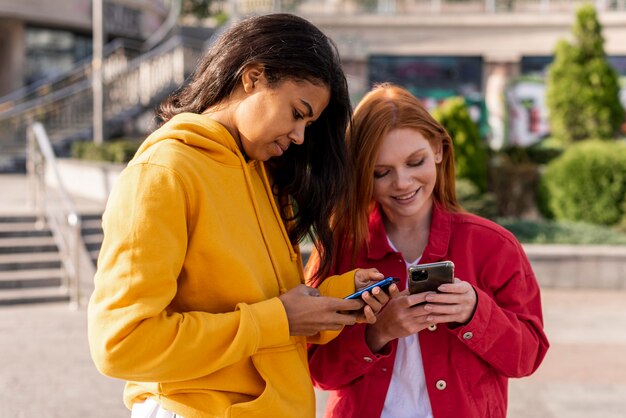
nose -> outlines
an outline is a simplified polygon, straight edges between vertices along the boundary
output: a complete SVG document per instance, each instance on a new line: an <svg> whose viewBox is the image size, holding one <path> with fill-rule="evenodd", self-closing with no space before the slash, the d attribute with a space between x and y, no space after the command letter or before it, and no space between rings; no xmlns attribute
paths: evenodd
<svg viewBox="0 0 626 418"><path fill-rule="evenodd" d="M295 125L294 129L292 130L288 136L293 144L300 145L304 142L304 137L305 129L306 125L304 123L300 123Z"/></svg>
<svg viewBox="0 0 626 418"><path fill-rule="evenodd" d="M397 189L403 189L410 186L411 184L411 176L409 172L408 171L403 169L400 169L395 172L394 182Z"/></svg>

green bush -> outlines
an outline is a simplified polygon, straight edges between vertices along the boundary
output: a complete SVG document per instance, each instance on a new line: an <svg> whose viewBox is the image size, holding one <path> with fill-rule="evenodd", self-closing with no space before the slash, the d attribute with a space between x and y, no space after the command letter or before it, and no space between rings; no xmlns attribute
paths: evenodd
<svg viewBox="0 0 626 418"><path fill-rule="evenodd" d="M609 225L616 225L621 221L624 215L624 203L626 196L626 143L614 141L587 140L573 145L560 156L547 165L541 181L543 190L547 200L547 206L557 220L581 221L594 224Z"/></svg>
<svg viewBox="0 0 626 418"><path fill-rule="evenodd" d="M100 145L90 141L79 141L72 144L71 152L73 158L96 161L119 163L127 163L134 155L141 142L140 140L126 139L120 139L106 142Z"/></svg>
<svg viewBox="0 0 626 418"><path fill-rule="evenodd" d="M469 212L486 218L494 218L497 214L497 205L495 197L492 193L486 192L482 194L475 184L469 180L460 178L456 180L456 189L457 199L463 208Z"/></svg>
<svg viewBox="0 0 626 418"><path fill-rule="evenodd" d="M562 244L585 245L626 245L626 234L609 227L584 223L544 221L534 221L509 218L496 219L496 222L513 233L520 242L534 244Z"/></svg>
<svg viewBox="0 0 626 418"><path fill-rule="evenodd" d="M556 45L553 64L549 68L547 79L546 101L549 111L551 133L565 143L591 138L609 138L617 135L624 120L624 111L619 98L620 88L617 73L607 61L601 27L594 6L589 3L579 8L576 15L576 21L572 29L574 40L572 44L564 40L559 41Z"/></svg>
<svg viewBox="0 0 626 418"><path fill-rule="evenodd" d="M469 114L464 98L460 97L453 97L446 100L432 112L433 117L441 123L450 135L454 143L456 174L458 178L464 178L469 180L477 186L480 192L485 192L487 188L488 160L489 160L487 149L480 136L478 127Z"/></svg>

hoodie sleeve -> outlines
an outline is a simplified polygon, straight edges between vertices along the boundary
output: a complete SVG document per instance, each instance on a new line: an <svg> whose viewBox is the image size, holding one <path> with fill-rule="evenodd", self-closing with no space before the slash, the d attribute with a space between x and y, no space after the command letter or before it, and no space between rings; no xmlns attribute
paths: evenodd
<svg viewBox="0 0 626 418"><path fill-rule="evenodd" d="M240 304L231 312L215 314L197 311L175 312L169 308L177 293L177 280L183 267L188 241L188 199L182 181L174 171L164 167L147 164L135 164L124 171L111 194L103 219L105 235L98 263L94 290L88 307L88 336L92 357L98 369L105 375L126 380L168 382L202 377L247 358L262 348L290 343L289 328L282 302L276 297L256 303Z"/></svg>

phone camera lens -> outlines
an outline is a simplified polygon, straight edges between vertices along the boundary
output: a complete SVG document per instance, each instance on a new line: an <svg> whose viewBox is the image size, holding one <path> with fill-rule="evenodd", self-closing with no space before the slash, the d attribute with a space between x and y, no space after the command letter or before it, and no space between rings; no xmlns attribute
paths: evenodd
<svg viewBox="0 0 626 418"><path fill-rule="evenodd" d="M412 272L411 279L413 281L423 281L428 279L428 271L426 270L418 270Z"/></svg>

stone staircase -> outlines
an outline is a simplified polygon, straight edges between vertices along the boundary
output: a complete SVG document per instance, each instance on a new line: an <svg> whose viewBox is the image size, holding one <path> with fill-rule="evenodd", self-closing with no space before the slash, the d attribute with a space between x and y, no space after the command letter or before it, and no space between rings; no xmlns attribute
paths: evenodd
<svg viewBox="0 0 626 418"><path fill-rule="evenodd" d="M0 305L9 305L31 303L62 302L69 302L70 298L65 282L64 272L58 247L49 228L45 225L41 228L36 228L36 217L32 215L5 215L0 216ZM102 240L101 214L82 214L82 235L93 262L95 264Z"/></svg>

